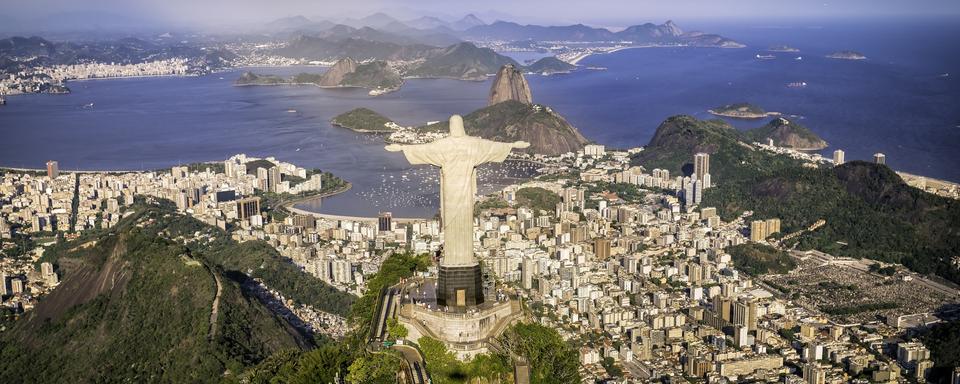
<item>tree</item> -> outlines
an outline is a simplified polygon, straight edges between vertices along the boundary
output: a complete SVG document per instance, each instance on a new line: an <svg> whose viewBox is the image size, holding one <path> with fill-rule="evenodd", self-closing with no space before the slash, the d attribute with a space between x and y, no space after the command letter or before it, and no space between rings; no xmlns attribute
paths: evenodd
<svg viewBox="0 0 960 384"><path fill-rule="evenodd" d="M387 331L391 338L398 339L402 339L408 336L408 331L406 327L398 322L396 319L392 318L387 320Z"/></svg>
<svg viewBox="0 0 960 384"><path fill-rule="evenodd" d="M348 373L345 378L346 382L354 384L381 383L392 383L396 382L396 374L400 368L400 359L391 352L378 353L368 354L357 359L349 366Z"/></svg>

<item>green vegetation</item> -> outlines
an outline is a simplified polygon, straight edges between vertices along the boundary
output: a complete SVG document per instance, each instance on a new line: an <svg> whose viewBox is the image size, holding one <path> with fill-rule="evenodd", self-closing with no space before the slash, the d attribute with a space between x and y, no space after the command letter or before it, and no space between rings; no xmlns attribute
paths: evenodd
<svg viewBox="0 0 960 384"><path fill-rule="evenodd" d="M881 267L879 263L874 263L869 266L869 271L887 276L893 276L896 272L896 267L892 265L884 267Z"/></svg>
<svg viewBox="0 0 960 384"><path fill-rule="evenodd" d="M96 238L97 244L80 247L80 241L68 242L52 249L63 276L60 288L42 299L38 306L13 324L6 332L0 333L0 380L14 382L62 382L64 377L84 382L118 381L141 382L198 382L229 376L281 349L300 349L308 343L283 320L274 316L255 298L248 296L231 274L207 262L205 256L160 235L174 214L158 207L138 206L135 213ZM220 293L216 323L211 324L211 306L218 291L218 280Z"/></svg>
<svg viewBox="0 0 960 384"><path fill-rule="evenodd" d="M481 211L489 209L495 209L506 208L510 207L509 203L504 200L497 197L493 197L480 201L475 204L474 215L478 215Z"/></svg>
<svg viewBox="0 0 960 384"><path fill-rule="evenodd" d="M556 210L556 206L561 200L558 194L551 191L538 187L529 187L520 189L516 193L516 201L518 205L531 208L538 215L540 211L553 212Z"/></svg>
<svg viewBox="0 0 960 384"><path fill-rule="evenodd" d="M330 124L360 132L391 132L393 129L384 126L391 121L385 117L367 108L357 108L334 117Z"/></svg>
<svg viewBox="0 0 960 384"><path fill-rule="evenodd" d="M748 243L739 245L727 247L725 250L731 255L734 265L737 269L754 276L770 273L782 274L787 272L796 267L796 262L785 252L770 246L756 243Z"/></svg>
<svg viewBox="0 0 960 384"><path fill-rule="evenodd" d="M290 83L290 80L274 75L262 75L253 73L248 71L243 73L236 81L234 85L273 85L286 84Z"/></svg>
<svg viewBox="0 0 960 384"><path fill-rule="evenodd" d="M277 353L243 373L241 382L254 383L332 383L337 372L351 383L388 383L393 382L400 367L398 358L391 352L371 353L366 351L365 342L370 329L370 323L374 315L377 297L382 288L396 284L400 279L412 276L415 271L424 271L430 263L429 258L407 254L393 254L383 262L380 270L369 280L367 292L350 307L344 306L343 310L349 310L349 319L356 327L338 344L327 344L309 352L283 351Z"/></svg>
<svg viewBox="0 0 960 384"><path fill-rule="evenodd" d="M433 77L482 80L489 74L496 73L503 65L510 64L520 67L515 61L488 48L481 48L469 43L464 42L441 49L435 51L421 64L407 72L406 75L416 77Z"/></svg>
<svg viewBox="0 0 960 384"><path fill-rule="evenodd" d="M512 354L524 357L530 364L531 383L538 384L554 384L577 383L581 381L579 370L578 352L575 347L562 339L556 330L537 324L521 324L512 325L497 339L503 347Z"/></svg>
<svg viewBox="0 0 960 384"><path fill-rule="evenodd" d="M703 206L715 206L724 220L732 220L745 211L753 211L758 218L781 218L783 234L805 229L818 220L825 220L824 226L789 241L800 249L816 249L836 255L900 263L919 273L934 273L955 282L960 282L960 272L949 261L960 252L960 237L956 236L956 229L960 227L960 202L930 194L906 185L898 175L885 166L855 161L833 168L812 168L801 166L800 161L750 148L738 131L719 120L701 121L688 116L676 116L668 119L660 126L647 148L632 159L633 163L648 168L663 168L679 174L692 172L692 159L695 152L711 152L711 173L717 186L706 191Z"/></svg>
<svg viewBox="0 0 960 384"><path fill-rule="evenodd" d="M874 302L876 303L871 303L852 305L847 305L826 307L820 309L825 313L837 316L848 315L881 310L885 310L898 308L899 304L895 302Z"/></svg>
<svg viewBox="0 0 960 384"><path fill-rule="evenodd" d="M345 75L341 84L344 86L351 86L374 89L393 89L398 88L404 83L399 73L394 70L384 61L373 61L368 63L358 64L355 71Z"/></svg>
<svg viewBox="0 0 960 384"><path fill-rule="evenodd" d="M406 338L409 332L405 326L401 324L394 318L390 318L387 322L387 331L390 337L394 339L401 339Z"/></svg>
<svg viewBox="0 0 960 384"><path fill-rule="evenodd" d="M930 373L929 381L933 383L949 383L952 372L955 367L960 367L960 354L956 353L960 350L960 321L955 320L948 322L935 324L926 330L921 332L919 338L930 350L931 354L931 358L934 362L934 367Z"/></svg>
<svg viewBox="0 0 960 384"><path fill-rule="evenodd" d="M482 108L463 116L465 130L468 134L502 142L526 141L532 146L522 152L550 155L556 155L581 149L588 141L578 130L567 122L564 118L544 105L528 105L515 100L510 100ZM421 126L419 130L435 132L448 132L449 128L448 122L440 122L427 126Z"/></svg>
<svg viewBox="0 0 960 384"><path fill-rule="evenodd" d="M546 74L563 73L569 72L577 68L576 66L563 61L553 56L549 56L540 59L528 66L523 68L527 71L535 73L544 73Z"/></svg>
<svg viewBox="0 0 960 384"><path fill-rule="evenodd" d="M827 147L827 143L807 127L794 121L783 118L775 118L765 125L754 129L749 130L743 133L747 139L757 142L766 143L767 139L772 139L775 145L785 147L804 149L821 149Z"/></svg>
<svg viewBox="0 0 960 384"><path fill-rule="evenodd" d="M481 378L493 382L497 382L510 373L512 367L508 358L501 355L480 355L468 362L461 362L455 358L454 354L448 350L443 343L435 339L426 336L419 339L419 346L424 358L426 366L429 371L434 382L438 384L457 383L464 383Z"/></svg>
<svg viewBox="0 0 960 384"><path fill-rule="evenodd" d="M615 365L615 360L611 357L605 357L601 362L601 364L607 373L610 377L619 378L623 376L623 370Z"/></svg>
<svg viewBox="0 0 960 384"><path fill-rule="evenodd" d="M765 116L766 112L763 108L749 103L735 103L713 108L712 111L717 114L731 114L735 115L744 114Z"/></svg>
<svg viewBox="0 0 960 384"><path fill-rule="evenodd" d="M626 183L617 183L597 182L587 186L587 192L590 194L607 192L616 194L621 199L628 203L639 203L646 194L640 190L637 185Z"/></svg>

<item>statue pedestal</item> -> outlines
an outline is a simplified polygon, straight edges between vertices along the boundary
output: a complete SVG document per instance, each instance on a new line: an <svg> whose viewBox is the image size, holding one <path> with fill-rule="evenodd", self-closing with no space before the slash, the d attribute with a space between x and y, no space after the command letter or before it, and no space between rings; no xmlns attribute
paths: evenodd
<svg viewBox="0 0 960 384"><path fill-rule="evenodd" d="M437 286L436 298L438 306L460 307L473 307L482 304L484 300L481 269L480 265L478 264L463 266L445 266L441 264L439 267L439 276Z"/></svg>
<svg viewBox="0 0 960 384"><path fill-rule="evenodd" d="M406 327L409 332L407 339L418 342L421 337L430 337L443 342L460 360L467 360L479 354L489 352L489 342L501 334L505 328L522 316L520 301L510 299L504 294L493 295L489 300L479 305L462 307L438 306L439 284L430 278L409 280L401 289L401 302L397 311L398 322Z"/></svg>

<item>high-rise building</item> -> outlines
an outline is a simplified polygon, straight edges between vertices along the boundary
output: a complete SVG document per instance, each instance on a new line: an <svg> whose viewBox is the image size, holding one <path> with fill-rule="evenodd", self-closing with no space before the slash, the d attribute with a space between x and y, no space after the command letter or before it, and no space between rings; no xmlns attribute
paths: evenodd
<svg viewBox="0 0 960 384"><path fill-rule="evenodd" d="M781 222L779 218L772 218L765 221L765 235L769 237L771 235L775 233L779 233L781 230Z"/></svg>
<svg viewBox="0 0 960 384"><path fill-rule="evenodd" d="M705 175L710 173L709 167L709 163L710 159L709 154L705 153L697 153L694 157L694 174L697 180L704 180Z"/></svg>
<svg viewBox="0 0 960 384"><path fill-rule="evenodd" d="M238 218L242 220L260 214L260 197L250 197L242 199L236 201L236 203Z"/></svg>
<svg viewBox="0 0 960 384"><path fill-rule="evenodd" d="M59 175L59 171L58 162L53 160L51 160L46 163L47 171L47 176L50 178L57 178Z"/></svg>
<svg viewBox="0 0 960 384"><path fill-rule="evenodd" d="M594 242L594 253L598 260L604 260L609 259L611 251L611 247L609 239L604 238L597 238Z"/></svg>
<svg viewBox="0 0 960 384"><path fill-rule="evenodd" d="M809 363L804 366L803 371L803 375L804 381L808 384L824 384L826 381L825 370L820 367L817 363Z"/></svg>
<svg viewBox="0 0 960 384"><path fill-rule="evenodd" d="M275 166L268 169L267 174L268 183L267 186L267 190L271 192L278 192L278 188L281 182L281 172L279 167Z"/></svg>
<svg viewBox="0 0 960 384"><path fill-rule="evenodd" d="M755 220L751 222L750 233L750 237L751 241L758 242L762 241L767 238L766 228L767 228L765 220Z"/></svg>
<svg viewBox="0 0 960 384"><path fill-rule="evenodd" d="M845 152L842 150L838 149L833 152L833 162L835 166L839 166L845 162Z"/></svg>
<svg viewBox="0 0 960 384"><path fill-rule="evenodd" d="M378 219L378 231L392 231L392 212L380 212Z"/></svg>
<svg viewBox="0 0 960 384"><path fill-rule="evenodd" d="M885 154L881 153L875 153L874 156L874 162L877 164L881 164L881 165L885 164Z"/></svg>

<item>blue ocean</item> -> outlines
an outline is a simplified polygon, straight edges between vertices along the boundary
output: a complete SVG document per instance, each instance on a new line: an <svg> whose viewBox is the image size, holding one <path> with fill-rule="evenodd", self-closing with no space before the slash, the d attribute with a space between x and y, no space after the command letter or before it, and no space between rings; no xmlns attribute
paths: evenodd
<svg viewBox="0 0 960 384"><path fill-rule="evenodd" d="M750 102L768 110L793 115L831 144L823 153L843 148L848 159L869 159L874 152L883 152L893 169L960 182L960 81L960 26L939 19L910 22L824 22L705 24L691 23L690 27L723 34L749 46L742 49L685 48L640 48L587 57L580 65L605 68L551 76L528 75L535 101L553 107L592 140L618 149L646 144L664 118L681 113L710 119L707 109L734 102ZM57 159L63 169L104 170L146 170L193 162L220 160L237 153L265 156L330 171L354 183L350 192L303 205L316 211L363 216L391 210L397 217L432 216L436 211L436 171L407 166L401 155L384 151L381 138L359 134L329 125L331 117L357 107L369 107L403 124L413 125L467 113L485 105L490 83L447 80L409 80L399 92L373 98L357 89L322 89L310 86L232 87L241 70L203 76L119 79L70 82L71 95L13 95L0 110L0 166L43 168L44 161ZM319 67L257 68L255 72L285 75L300 72L323 72ZM825 54L852 49L869 57L861 61L827 59ZM768 53L766 47L784 44L800 49L798 53ZM729 121L742 130L764 124L767 120ZM806 82L806 88L787 87L791 82ZM774 59L758 60L756 54L773 54ZM495 180L500 171L489 171L486 180ZM537 55L518 54L520 60Z"/></svg>

